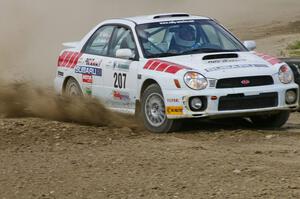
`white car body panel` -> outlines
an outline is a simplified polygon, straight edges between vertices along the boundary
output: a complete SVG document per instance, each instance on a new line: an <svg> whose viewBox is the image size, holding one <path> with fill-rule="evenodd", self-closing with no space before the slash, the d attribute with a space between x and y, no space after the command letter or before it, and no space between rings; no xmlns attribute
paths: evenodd
<svg viewBox="0 0 300 199"><path fill-rule="evenodd" d="M141 99L141 90L145 81L150 79L156 81L160 86L164 96L166 107L182 107L182 112L179 114L167 114L169 119L182 118L201 117L225 115L254 113L259 112L279 110L290 110L296 108L298 102L291 105L285 104L285 92L289 89L298 89L298 85L294 83L286 84L282 84L278 78L278 72L280 67L286 63L279 62L272 62L273 58L253 52L235 52L238 56L238 58L211 60L203 60L203 57L211 54L198 54L160 58L153 61L144 58L134 27L138 24L153 22L153 16L143 16L123 19L114 19L108 20L98 25L89 32L81 41L72 43L66 43L66 46L71 47L62 51L60 55L59 65L55 82L55 90L60 94L62 94L66 80L70 77L76 79L85 95L91 95L98 98L111 109L123 112L134 113L136 105L136 101ZM85 44L95 31L107 24L120 24L125 25L131 28L140 58L139 61L135 61L95 55L82 54L81 51ZM195 71L200 73L210 80L215 83L218 79L227 78L253 76L268 75L273 77L274 84L265 86L219 89L209 85L205 90L193 90L186 86L184 82L183 77L187 71ZM218 101L220 97L232 94L242 93L246 96L256 95L270 92L278 92L278 106L269 108L249 109L226 111L218 111ZM201 112L192 112L187 105L190 96L207 96L208 101L206 110ZM114 76L116 74L126 75L126 84L125 88L115 88ZM210 19L205 17L189 16L191 17L177 17L169 20L179 20ZM145 68L148 62L161 62L154 69ZM174 64L182 67L177 71L165 72L169 69L171 70ZM164 63L170 63L163 71L156 70ZM94 75L85 75L79 72L89 69ZM178 80L180 84L181 88L176 87L174 80ZM166 17L154 21L167 21ZM210 99L211 95L217 97L217 100Z"/></svg>

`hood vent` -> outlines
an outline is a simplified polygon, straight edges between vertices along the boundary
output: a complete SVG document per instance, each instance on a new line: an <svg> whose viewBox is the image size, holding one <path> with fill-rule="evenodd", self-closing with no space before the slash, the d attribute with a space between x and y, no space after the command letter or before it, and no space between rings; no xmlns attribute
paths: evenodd
<svg viewBox="0 0 300 199"><path fill-rule="evenodd" d="M207 55L203 57L203 60L208 60L219 59L234 58L238 58L238 54L234 53L227 53L225 54L217 54Z"/></svg>
<svg viewBox="0 0 300 199"><path fill-rule="evenodd" d="M175 17L190 17L190 15L186 13L168 13L166 14L160 14L153 16L153 19L170 18Z"/></svg>

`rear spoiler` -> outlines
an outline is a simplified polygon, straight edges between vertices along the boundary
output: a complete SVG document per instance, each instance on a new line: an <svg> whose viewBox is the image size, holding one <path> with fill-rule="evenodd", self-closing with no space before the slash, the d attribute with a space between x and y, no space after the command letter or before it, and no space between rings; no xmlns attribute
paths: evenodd
<svg viewBox="0 0 300 199"><path fill-rule="evenodd" d="M76 42L68 42L61 44L64 46L68 48L76 48L78 46L79 42L78 41Z"/></svg>

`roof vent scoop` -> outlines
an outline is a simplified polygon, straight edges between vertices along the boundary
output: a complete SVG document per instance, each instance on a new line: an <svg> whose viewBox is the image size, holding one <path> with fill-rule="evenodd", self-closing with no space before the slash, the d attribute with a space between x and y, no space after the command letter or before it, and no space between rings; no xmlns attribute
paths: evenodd
<svg viewBox="0 0 300 199"><path fill-rule="evenodd" d="M227 53L225 54L217 54L207 55L203 57L203 60L208 60L219 59L234 58L238 58L238 54L234 53Z"/></svg>
<svg viewBox="0 0 300 199"><path fill-rule="evenodd" d="M153 16L153 19L170 18L175 17L190 17L190 15L186 13L169 13L167 14L160 14Z"/></svg>

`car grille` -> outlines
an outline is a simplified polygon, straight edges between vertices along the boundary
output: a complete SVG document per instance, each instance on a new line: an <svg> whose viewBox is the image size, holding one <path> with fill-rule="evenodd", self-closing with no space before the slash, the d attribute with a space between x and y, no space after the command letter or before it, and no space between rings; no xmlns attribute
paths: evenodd
<svg viewBox="0 0 300 199"><path fill-rule="evenodd" d="M262 108L275 107L278 105L278 93L274 92L270 93L263 93L258 95L248 96L244 96L244 94L233 94L221 97L220 96L218 110L221 111L237 110L252 109Z"/></svg>
<svg viewBox="0 0 300 199"><path fill-rule="evenodd" d="M249 77L244 77L230 78L222 79L218 80L216 87L217 88L231 88L244 87L261 86L266 85L270 85L274 84L273 78L270 76L247 76Z"/></svg>

